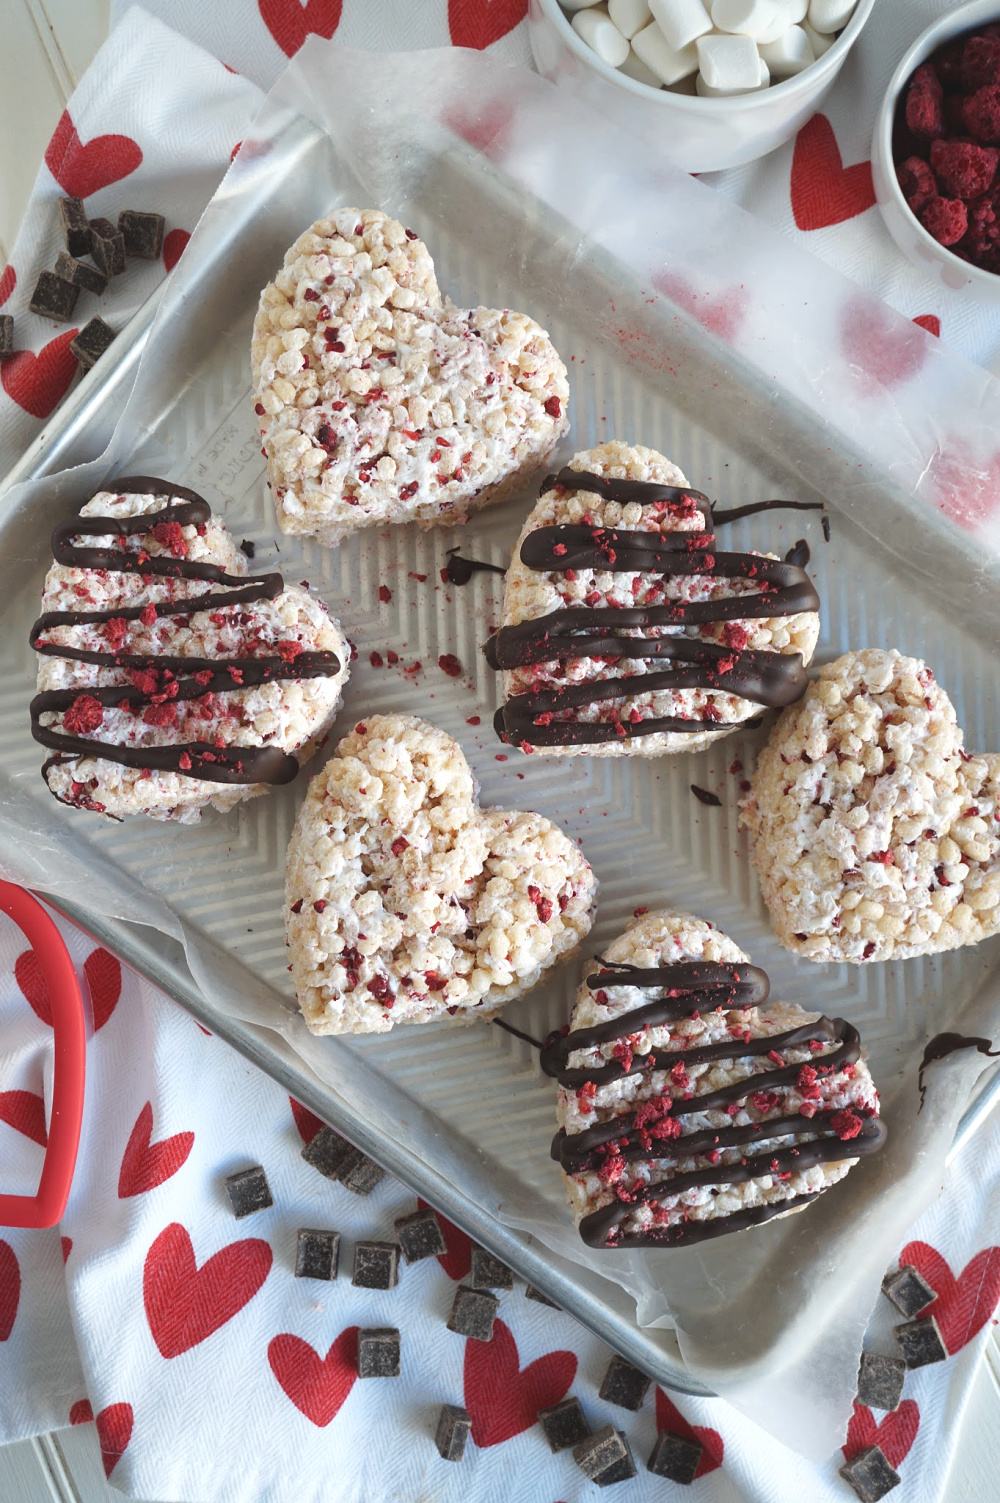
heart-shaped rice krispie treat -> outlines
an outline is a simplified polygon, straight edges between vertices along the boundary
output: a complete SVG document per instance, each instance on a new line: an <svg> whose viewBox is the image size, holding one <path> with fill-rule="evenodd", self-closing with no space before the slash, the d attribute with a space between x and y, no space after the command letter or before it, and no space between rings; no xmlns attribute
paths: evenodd
<svg viewBox="0 0 1000 1503"><path fill-rule="evenodd" d="M447 733L416 717L387 714L357 725L310 785L289 844L286 880L286 933L298 1001L308 1026L314 1033L386 1032L396 1024L483 1018L531 989L556 963L571 957L591 927L597 880L580 851L562 831L538 813L478 808L474 778L460 746Z"/></svg>
<svg viewBox="0 0 1000 1503"><path fill-rule="evenodd" d="M568 387L565 368L544 330L523 314L506 309L459 308L440 296L429 251L414 233L379 210L337 209L304 232L285 255L283 269L262 293L251 342L255 404L280 526L287 533L311 536L330 547L352 532L378 524L416 520L424 526L464 522L472 510L514 495L543 464L567 424Z"/></svg>
<svg viewBox="0 0 1000 1503"><path fill-rule="evenodd" d="M924 662L891 651L868 649L847 654L823 668L802 701L782 714L760 756L740 817L750 834L752 859L780 942L788 949L815 961L859 962L909 958L974 943L1000 931L1000 755L967 753L952 704Z"/></svg>
<svg viewBox="0 0 1000 1503"><path fill-rule="evenodd" d="M877 1150L886 1138L877 1095L852 1025L769 999L769 980L728 937L705 920L679 912L652 912L638 918L585 970L568 1031L551 1035L542 1052L542 1068L558 1078L558 1132L552 1144L582 1238L594 1247L686 1246L800 1210L847 1173L860 1156Z"/></svg>
<svg viewBox="0 0 1000 1503"><path fill-rule="evenodd" d="M31 713L34 738L54 751L42 770L49 789L60 802L119 818L133 813L193 823L207 804L226 813L239 802L293 779L333 721L348 675L349 645L323 603L276 573L250 577L246 559L203 497L170 482L139 475L119 480L87 502L79 515L56 529L51 543L56 560L45 578L41 615L32 628L30 643L42 655Z"/></svg>
<svg viewBox="0 0 1000 1503"><path fill-rule="evenodd" d="M503 669L505 701L494 721L501 738L527 751L598 755L653 755L700 750L767 707L784 706L801 695L819 631L818 597L801 564L767 555L721 551L714 536L711 502L689 486L679 468L654 450L613 441L577 455L558 475L549 476L516 544L506 581L502 624L485 649L492 667ZM745 510L775 506L767 501Z"/></svg>

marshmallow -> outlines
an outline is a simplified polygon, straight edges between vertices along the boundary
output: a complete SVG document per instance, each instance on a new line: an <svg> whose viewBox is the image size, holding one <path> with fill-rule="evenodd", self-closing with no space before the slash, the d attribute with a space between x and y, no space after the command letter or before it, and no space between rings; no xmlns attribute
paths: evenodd
<svg viewBox="0 0 1000 1503"><path fill-rule="evenodd" d="M757 43L765 44L776 40L789 25L783 7L775 0L713 0L711 11L712 20L717 28L724 32L750 37Z"/></svg>
<svg viewBox="0 0 1000 1503"><path fill-rule="evenodd" d="M815 59L819 58L833 45L835 38L816 31L807 19L801 23L802 28L808 39Z"/></svg>
<svg viewBox="0 0 1000 1503"><path fill-rule="evenodd" d="M846 25L854 11L856 0L810 0L808 12L809 23L818 33L832 35Z"/></svg>
<svg viewBox="0 0 1000 1503"><path fill-rule="evenodd" d="M646 0L608 0L608 10L610 18L623 36L630 39L651 22L652 18Z"/></svg>
<svg viewBox="0 0 1000 1503"><path fill-rule="evenodd" d="M634 49L630 48L629 56L621 66L620 71L636 81L656 89L661 88L661 79L643 62Z"/></svg>
<svg viewBox="0 0 1000 1503"><path fill-rule="evenodd" d="M570 12L576 12L590 7L599 3L599 0L559 0L563 10Z"/></svg>
<svg viewBox="0 0 1000 1503"><path fill-rule="evenodd" d="M733 90L721 88L714 88L706 84L700 72L696 77L694 91L698 96L710 98L733 97L750 92L754 92L767 88L770 83L770 74L767 66L761 58L759 83L754 88Z"/></svg>
<svg viewBox="0 0 1000 1503"><path fill-rule="evenodd" d="M800 72L816 60L807 35L801 26L791 26L778 39L770 43L761 45L760 56L767 65L771 74L780 77L789 77Z"/></svg>
<svg viewBox="0 0 1000 1503"><path fill-rule="evenodd" d="M782 10L788 25L800 25L807 15L809 0L775 0L775 2Z"/></svg>
<svg viewBox="0 0 1000 1503"><path fill-rule="evenodd" d="M653 16L670 46L678 52L712 30L712 22L703 0L647 0Z"/></svg>
<svg viewBox="0 0 1000 1503"><path fill-rule="evenodd" d="M708 97L751 91L760 87L761 72L759 55L755 41L747 36L714 34L698 38L696 45L700 73L699 92Z"/></svg>
<svg viewBox="0 0 1000 1503"><path fill-rule="evenodd" d="M616 28L603 4L576 12L571 22L573 29L598 57L613 67L620 67L629 55L629 42Z"/></svg>
<svg viewBox="0 0 1000 1503"><path fill-rule="evenodd" d="M671 46L656 23L651 23L632 38L632 50L638 58L656 77L657 81L669 86L696 72L699 66L697 50L693 44L677 50Z"/></svg>

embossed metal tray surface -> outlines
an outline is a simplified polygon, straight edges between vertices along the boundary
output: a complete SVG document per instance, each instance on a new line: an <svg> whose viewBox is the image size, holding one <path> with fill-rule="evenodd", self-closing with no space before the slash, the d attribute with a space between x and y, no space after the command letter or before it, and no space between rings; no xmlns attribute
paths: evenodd
<svg viewBox="0 0 1000 1503"><path fill-rule="evenodd" d="M479 516L465 529L421 533L409 526L370 532L332 552L280 536L273 517L249 394L249 335L258 292L297 233L331 202L369 201L321 131L298 120L272 146L251 205L227 231L220 216L189 247L191 329L182 334L140 316L10 478L32 481L87 457L87 434L107 437L140 351L176 373L168 399L117 439L113 468L164 475L204 493L239 539L256 543L255 567L311 580L358 647L340 726L382 710L423 713L460 740L481 784L482 803L537 808L579 839L602 884L593 951L617 933L636 907L676 906L712 918L770 972L774 994L857 1022L888 1106L939 1022L940 997L953 1015L993 971L997 945L882 967L811 966L782 952L770 931L735 820L740 766L750 767L766 728L727 739L703 754L635 761L522 757L497 743L491 727L498 686L479 649L498 616L503 581L483 574L462 590L440 581L449 546L504 565L532 495ZM578 1247L548 1147L554 1127L553 1084L540 1075L528 1046L492 1027L402 1029L370 1040L311 1039L295 1013L280 923L284 850L308 774L225 817L209 813L197 827L103 822L60 808L45 794L27 721L36 668L26 640L47 562L47 530L107 478L94 464L42 488L33 514L22 504L0 506L0 550L7 561L0 636L2 862L55 894L55 902L311 1106L658 1380L694 1392L706 1390L683 1364L669 1316L672 1254L655 1254L649 1291L634 1260L626 1277ZM578 259L571 294L549 249L567 230L454 138L431 181L414 182L411 199L383 205L417 227L433 251L440 284L458 303L521 306L548 328L570 371L572 428L560 457L614 435L660 448L725 507L780 494L825 500L834 477L855 460L791 402L755 386L753 374L675 308L649 309L642 287L600 249ZM732 545L782 551L805 535L823 605L818 662L856 646L888 644L928 658L954 700L971 747L1000 746L1000 716L989 644L907 564L907 516L886 482L884 548L833 500L830 543L812 514L770 514L733 525ZM564 1021L578 976L570 966L506 1016L537 1037ZM960 581L969 558L961 543L939 542L942 577ZM976 609L1000 619L1000 586L981 577ZM768 1231L751 1237L750 1273L779 1245ZM436 666L441 653L457 655L464 672L454 679ZM722 807L706 807L691 795L691 784L719 793ZM966 1115L970 1133L993 1099L990 1089ZM398 666L372 667L370 654L397 652ZM866 487L865 505L879 505L878 477ZM495 227L516 244L495 255ZM70 879L46 882L57 857ZM634 359L633 329L642 329L643 359ZM38 852L24 855L26 831Z"/></svg>

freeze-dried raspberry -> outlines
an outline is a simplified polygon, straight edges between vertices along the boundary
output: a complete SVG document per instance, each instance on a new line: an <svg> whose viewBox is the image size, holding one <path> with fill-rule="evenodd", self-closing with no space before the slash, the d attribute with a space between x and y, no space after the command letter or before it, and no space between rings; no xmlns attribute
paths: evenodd
<svg viewBox="0 0 1000 1503"><path fill-rule="evenodd" d="M994 179L1000 154L996 148L963 141L938 139L932 142L930 151L931 165L938 181L942 195L953 198L969 199L978 197L987 191Z"/></svg>
<svg viewBox="0 0 1000 1503"><path fill-rule="evenodd" d="M906 123L914 135L926 139L938 137L944 133L943 92L935 71L928 63L915 70L908 89L905 111Z"/></svg>
<svg viewBox="0 0 1000 1503"><path fill-rule="evenodd" d="M945 246L955 245L966 233L968 219L966 206L962 200L941 197L937 197L928 204L919 215L921 222L936 241Z"/></svg>
<svg viewBox="0 0 1000 1503"><path fill-rule="evenodd" d="M968 39L964 46L961 68L961 84L965 93L970 94L986 85L1000 83L1000 38L977 35Z"/></svg>
<svg viewBox="0 0 1000 1503"><path fill-rule="evenodd" d="M967 206L968 228L962 248L973 263L982 266L995 257L1000 246L1000 221L994 196L986 195Z"/></svg>
<svg viewBox="0 0 1000 1503"><path fill-rule="evenodd" d="M989 144L1000 143L1000 84L985 85L966 99L962 111L962 117L966 130L978 141Z"/></svg>
<svg viewBox="0 0 1000 1503"><path fill-rule="evenodd" d="M933 198L938 196L938 188L931 166L919 157L911 156L897 166L896 171L898 182L909 206L914 213L918 214Z"/></svg>
<svg viewBox="0 0 1000 1503"><path fill-rule="evenodd" d="M79 695L63 713L63 729L66 734L74 736L84 736L97 729L102 723L104 714L103 707L97 699L88 695Z"/></svg>

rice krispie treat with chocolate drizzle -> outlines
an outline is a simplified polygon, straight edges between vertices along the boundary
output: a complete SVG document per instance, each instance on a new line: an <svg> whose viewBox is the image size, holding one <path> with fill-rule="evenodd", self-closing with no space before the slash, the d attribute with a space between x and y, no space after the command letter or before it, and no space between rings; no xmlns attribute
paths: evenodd
<svg viewBox="0 0 1000 1503"><path fill-rule="evenodd" d="M802 566L809 550L801 543L784 562L771 555L722 551L713 525L777 506L810 509L810 503L764 501L716 517L707 496L690 488L680 469L656 451L612 441L576 455L567 467L548 477L519 537L507 575L502 625L486 646L487 661L504 672L505 701L494 721L502 739L527 751L598 755L654 755L703 749L766 707L784 706L802 695L819 628L818 597Z"/></svg>
<svg viewBox="0 0 1000 1503"><path fill-rule="evenodd" d="M202 496L168 481L139 476L124 478L86 503L80 515L57 527L51 539L55 561L45 578L41 615L31 628L30 643L41 656L31 715L33 737L54 752L41 769L47 785L58 801L116 818L138 813L191 823L206 805L227 812L239 802L293 779L334 719L348 674L349 646L327 608L304 587L285 584L280 573L248 576L246 559Z"/></svg>
<svg viewBox="0 0 1000 1503"><path fill-rule="evenodd" d="M423 527L464 522L472 510L515 494L542 465L567 424L567 372L543 329L525 315L508 309L458 308L440 294L429 252L413 232L378 210L335 209L308 229L286 253L283 268L262 293L251 342L255 406L280 525L286 533L311 536L331 547L352 532L381 523L417 520Z"/></svg>
<svg viewBox="0 0 1000 1503"><path fill-rule="evenodd" d="M802 1209L884 1141L878 1097L862 1055L857 1031L848 1023L768 1000L769 978L724 934L700 917L665 911L640 915L585 971L568 1030L553 1034L542 1049L542 1068L558 1078L558 1131L551 1152L561 1166L581 1237L593 1247L686 1246Z"/></svg>
<svg viewBox="0 0 1000 1503"><path fill-rule="evenodd" d="M786 948L815 961L873 962L914 957L976 943L1000 930L1000 755L966 753L953 706L926 663L891 650L854 651L823 667L801 703L784 712L760 755L740 820L750 833L751 855L778 938Z"/></svg>
<svg viewBox="0 0 1000 1503"><path fill-rule="evenodd" d="M343 739L325 768L312 780L289 844L286 874L286 933L297 996L306 1023L314 1033L385 1032L397 1024L490 1017L499 1007L528 991L558 962L573 955L591 926L597 881L582 854L564 833L538 813L478 808L474 778L460 746L443 731L414 716L374 716Z"/></svg>

